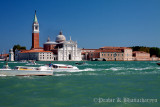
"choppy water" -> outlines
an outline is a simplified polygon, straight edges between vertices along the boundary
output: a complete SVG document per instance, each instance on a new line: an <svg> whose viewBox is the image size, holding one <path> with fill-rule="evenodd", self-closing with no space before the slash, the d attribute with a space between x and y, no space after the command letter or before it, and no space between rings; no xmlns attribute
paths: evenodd
<svg viewBox="0 0 160 107"><path fill-rule="evenodd" d="M75 65L75 62L53 62L58 63L69 64L77 66L80 69L77 71L65 72L54 72L54 76L47 76L41 77L37 76L23 77L8 77L0 76L0 107L57 107L61 106L68 107L98 107L102 106L113 107L160 107L160 66L156 65L157 62L148 61L144 62L117 62L119 61L113 62L91 62L87 61L85 65ZM25 63L9 62L9 66L12 68L17 65L25 65ZM148 99L150 100L147 102L138 102L137 99ZM136 99L136 102L127 101L123 100L126 98L131 99ZM40 64L46 64L50 62L36 62ZM4 62L0 62L0 67L6 63ZM155 100L151 102L151 99Z"/></svg>

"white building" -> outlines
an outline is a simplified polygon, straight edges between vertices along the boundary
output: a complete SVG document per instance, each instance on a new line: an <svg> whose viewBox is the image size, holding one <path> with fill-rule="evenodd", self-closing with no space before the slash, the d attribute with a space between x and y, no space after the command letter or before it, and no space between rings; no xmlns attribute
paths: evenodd
<svg viewBox="0 0 160 107"><path fill-rule="evenodd" d="M21 60L29 60L44 61L54 61L54 57L53 52L49 51L37 50L24 50L20 51L16 50L15 53L15 59L16 61Z"/></svg>
<svg viewBox="0 0 160 107"><path fill-rule="evenodd" d="M9 52L9 61L14 61L14 56L13 49L10 49Z"/></svg>
<svg viewBox="0 0 160 107"><path fill-rule="evenodd" d="M62 48L58 48L58 61L81 61L82 60L81 57L81 49L77 48L77 43L71 40L70 41L66 41L63 43L63 47Z"/></svg>
<svg viewBox="0 0 160 107"><path fill-rule="evenodd" d="M52 51L54 54L56 58L55 59L55 60L60 61L80 61L82 60L81 55L81 48L80 50L77 46L77 42L71 40L71 37L70 40L66 41L66 39L64 35L62 34L62 30L59 35L56 37L56 41L54 42L55 41L51 42L49 38L46 43L44 45L44 50L47 51Z"/></svg>

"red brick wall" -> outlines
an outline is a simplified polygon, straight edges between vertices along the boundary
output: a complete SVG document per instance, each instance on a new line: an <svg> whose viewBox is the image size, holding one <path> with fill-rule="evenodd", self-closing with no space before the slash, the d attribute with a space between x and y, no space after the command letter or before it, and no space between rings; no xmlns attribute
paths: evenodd
<svg viewBox="0 0 160 107"><path fill-rule="evenodd" d="M32 33L32 48L39 48L39 33Z"/></svg>
<svg viewBox="0 0 160 107"><path fill-rule="evenodd" d="M56 45L52 44L44 44L44 49L45 51L49 51L54 49Z"/></svg>

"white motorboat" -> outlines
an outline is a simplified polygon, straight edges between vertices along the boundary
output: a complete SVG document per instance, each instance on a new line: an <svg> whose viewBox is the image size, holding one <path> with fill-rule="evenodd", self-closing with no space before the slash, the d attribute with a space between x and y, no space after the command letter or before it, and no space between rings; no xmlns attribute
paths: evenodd
<svg viewBox="0 0 160 107"><path fill-rule="evenodd" d="M25 65L37 65L39 64L35 63L35 61L31 61Z"/></svg>
<svg viewBox="0 0 160 107"><path fill-rule="evenodd" d="M75 66L69 65L61 64L52 64L52 66L54 70L52 71L67 71L80 70Z"/></svg>
<svg viewBox="0 0 160 107"><path fill-rule="evenodd" d="M5 61L4 57L2 60L0 57L0 61Z"/></svg>
<svg viewBox="0 0 160 107"><path fill-rule="evenodd" d="M7 65L3 65L3 66L0 70L0 71L3 70L5 71L12 70L8 65L8 63L5 64Z"/></svg>
<svg viewBox="0 0 160 107"><path fill-rule="evenodd" d="M18 61L18 63L28 63L28 61L26 60L22 60Z"/></svg>
<svg viewBox="0 0 160 107"><path fill-rule="evenodd" d="M53 75L53 68L51 67L46 66L34 67L19 66L16 66L15 69L5 68L7 67L0 69L0 75L11 76L42 76Z"/></svg>

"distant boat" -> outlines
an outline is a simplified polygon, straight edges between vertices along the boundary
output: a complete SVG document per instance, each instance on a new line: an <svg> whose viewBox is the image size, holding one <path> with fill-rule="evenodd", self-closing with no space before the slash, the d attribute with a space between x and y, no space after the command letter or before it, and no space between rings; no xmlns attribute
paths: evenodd
<svg viewBox="0 0 160 107"><path fill-rule="evenodd" d="M156 63L156 64L160 66L160 63Z"/></svg>
<svg viewBox="0 0 160 107"><path fill-rule="evenodd" d="M5 61L4 57L3 60L1 57L0 61Z"/></svg>
<svg viewBox="0 0 160 107"><path fill-rule="evenodd" d="M22 60L18 61L18 63L28 63L28 61L26 60Z"/></svg>
<svg viewBox="0 0 160 107"><path fill-rule="evenodd" d="M82 65L86 63L84 62L77 62L74 64L78 65Z"/></svg>
<svg viewBox="0 0 160 107"><path fill-rule="evenodd" d="M33 61L26 64L27 65L36 65L38 64L34 62L36 61Z"/></svg>

